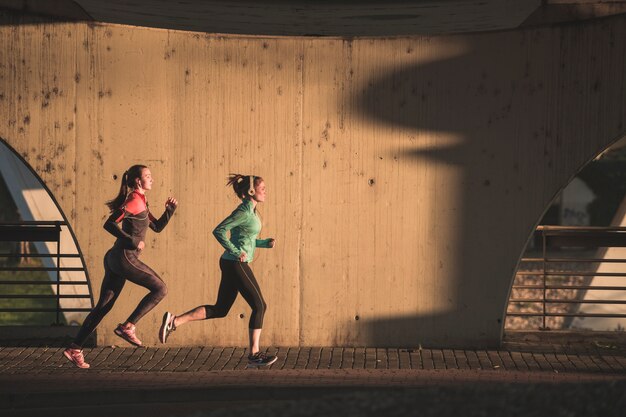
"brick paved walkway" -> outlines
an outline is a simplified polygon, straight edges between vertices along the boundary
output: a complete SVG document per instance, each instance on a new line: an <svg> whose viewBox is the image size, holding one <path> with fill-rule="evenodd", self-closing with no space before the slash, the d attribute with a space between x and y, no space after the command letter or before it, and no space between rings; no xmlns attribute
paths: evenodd
<svg viewBox="0 0 626 417"><path fill-rule="evenodd" d="M263 370L246 369L246 349L230 347L177 347L157 348L105 347L85 349L86 357L93 367L88 370L77 369L64 358L61 347L33 347L34 343L20 343L26 346L0 347L0 413L11 411L15 416L29 415L27 411L49 407L86 406L125 407L129 404L188 401L218 402L241 397L242 389L255 387L251 399L288 399L311 395L313 389L317 395L333 393L338 389L368 389L413 388L473 383L490 384L569 383L626 381L626 337L621 335L614 340L597 340L590 338L573 342L560 340L535 340L534 336L508 341L498 350L337 348L301 347L270 347L267 352L278 356L278 362Z"/></svg>
<svg viewBox="0 0 626 417"><path fill-rule="evenodd" d="M626 351L597 347L584 350L557 350L546 347L520 350L411 349L271 347L266 352L278 356L279 360L268 368L274 370L313 370L336 369L397 370L447 370L456 369L526 371L574 372L617 374L626 374ZM111 347L85 349L86 360L93 366L88 372L112 372L119 373L225 371L246 369L247 349L228 347L149 348ZM62 354L62 348L30 347L0 347L0 374L28 373L32 374L73 372L73 368Z"/></svg>

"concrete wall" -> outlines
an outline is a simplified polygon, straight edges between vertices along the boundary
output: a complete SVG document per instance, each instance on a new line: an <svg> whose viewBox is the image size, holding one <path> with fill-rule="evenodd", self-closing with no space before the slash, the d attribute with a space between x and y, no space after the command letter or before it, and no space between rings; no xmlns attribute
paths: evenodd
<svg viewBox="0 0 626 417"><path fill-rule="evenodd" d="M167 195L177 196L181 205L169 227L161 235L149 234L144 260L168 282L169 296L139 324L139 337L154 345L160 318L165 309L178 313L215 300L219 279L218 259L222 251L211 235L212 228L237 205L236 197L224 185L228 172L253 173L266 178L269 199L260 209L264 222L262 237L276 237L277 248L260 252L253 265L269 306L263 338L264 345L483 346L500 342L504 311L517 262L529 236L551 199L590 158L626 133L626 16L582 24L531 30L457 36L372 39L265 38L211 35L110 25L38 24L9 20L0 29L0 136L30 163L52 191L74 229L96 290L101 283L103 255L114 240L101 227L107 213L103 202L116 194L120 174L133 163L149 164L157 181L149 197L153 211L159 212ZM228 318L181 327L170 340L172 344L245 345L249 309L240 297ZM99 327L99 343L118 343L111 329L125 319L146 290L128 283L114 309Z"/></svg>

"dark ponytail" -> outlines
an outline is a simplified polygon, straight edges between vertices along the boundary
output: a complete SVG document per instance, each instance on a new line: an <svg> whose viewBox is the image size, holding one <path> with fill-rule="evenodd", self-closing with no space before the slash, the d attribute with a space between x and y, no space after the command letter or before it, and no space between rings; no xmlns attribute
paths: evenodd
<svg viewBox="0 0 626 417"><path fill-rule="evenodd" d="M120 208L125 201L128 195L130 189L134 189L136 184L136 180L141 178L142 172L147 167L143 165L133 165L126 171L124 173L122 177L120 189L118 194L115 198L111 200L106 202L106 205L110 210L112 212L117 209Z"/></svg>
<svg viewBox="0 0 626 417"><path fill-rule="evenodd" d="M226 185L228 186L232 185L233 189L235 193L239 198L243 199L249 196L248 191L250 188L250 180L252 176L253 186L254 188L263 180L260 176L255 176L236 174L230 174Z"/></svg>

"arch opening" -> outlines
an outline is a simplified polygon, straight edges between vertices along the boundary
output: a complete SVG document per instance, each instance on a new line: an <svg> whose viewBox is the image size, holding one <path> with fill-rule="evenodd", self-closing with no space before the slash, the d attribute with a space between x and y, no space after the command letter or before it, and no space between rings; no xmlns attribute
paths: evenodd
<svg viewBox="0 0 626 417"><path fill-rule="evenodd" d="M529 239L522 255L511 287L507 304L504 330L530 330L621 331L626 325L626 244L626 136L608 147L584 166L556 196L548 206Z"/></svg>
<svg viewBox="0 0 626 417"><path fill-rule="evenodd" d="M0 326L24 326L79 326L93 306L93 297L86 267L80 248L70 224L53 195L27 162L0 137L0 228L2 235L0 242ZM24 338L38 335L23 334Z"/></svg>

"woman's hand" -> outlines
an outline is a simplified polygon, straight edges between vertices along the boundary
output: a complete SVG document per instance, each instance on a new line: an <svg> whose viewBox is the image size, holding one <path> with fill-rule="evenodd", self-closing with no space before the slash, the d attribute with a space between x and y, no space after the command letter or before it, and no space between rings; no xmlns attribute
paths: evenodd
<svg viewBox="0 0 626 417"><path fill-rule="evenodd" d="M247 255L246 253L242 251L240 255L239 256L239 261L241 262L245 262L247 259Z"/></svg>
<svg viewBox="0 0 626 417"><path fill-rule="evenodd" d="M165 204L166 208L169 206L175 209L177 207L178 203L176 199L172 197L168 197L168 198Z"/></svg>
<svg viewBox="0 0 626 417"><path fill-rule="evenodd" d="M268 243L268 247L270 248L274 248L275 246L275 240L274 238L270 238Z"/></svg>
<svg viewBox="0 0 626 417"><path fill-rule="evenodd" d="M137 249L138 251L142 251L144 249L145 245L144 241L140 241L138 245L137 244Z"/></svg>

